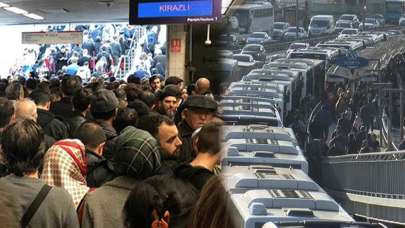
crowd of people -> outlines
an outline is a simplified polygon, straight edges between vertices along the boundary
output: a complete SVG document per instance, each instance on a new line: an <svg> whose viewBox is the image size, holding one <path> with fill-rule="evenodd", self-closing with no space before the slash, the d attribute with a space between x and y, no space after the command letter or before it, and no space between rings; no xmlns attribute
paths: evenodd
<svg viewBox="0 0 405 228"><path fill-rule="evenodd" d="M309 133L312 139L320 139L326 144L327 156L334 156L348 154L375 152L379 151L379 145L376 134L372 131L377 128L376 123L378 111L377 97L369 90L367 86L359 85L356 90L352 91L351 89L340 86L328 93L325 99L318 104L309 123ZM332 130L333 123L336 123L336 127Z"/></svg>
<svg viewBox="0 0 405 228"><path fill-rule="evenodd" d="M83 32L83 44L57 45L40 45L37 51L31 48L27 48L23 55L22 65L11 70L10 75L38 77L50 78L56 75L61 75L65 74L73 76L76 75L80 76L83 80L88 81L93 76L97 77L102 76L112 76L119 67L124 68L123 64L120 60L123 56L127 55L134 37L135 33L140 34L140 30L145 30L144 40L135 41L143 44L141 50L135 71L137 76L141 78L150 76L153 74L165 75L166 61L166 51L163 43L158 47L159 42L158 38L160 30L160 26L148 26L144 27L118 24L98 24L94 25L79 25L73 30ZM48 31L63 31L67 28L59 26L49 26Z"/></svg>
<svg viewBox="0 0 405 228"><path fill-rule="evenodd" d="M133 74L125 81L94 79L85 84L79 76L65 75L61 78L42 81L32 78L14 81L0 80L0 175L0 209L0 224L10 227L72 228L79 227L89 228L116 227L138 228L143 227L233 227L234 223L230 216L228 198L219 178L217 165L221 158L221 120L217 117L218 105L211 93L209 80L203 77L187 87L182 79L172 76L163 81L158 74L142 81Z"/></svg>

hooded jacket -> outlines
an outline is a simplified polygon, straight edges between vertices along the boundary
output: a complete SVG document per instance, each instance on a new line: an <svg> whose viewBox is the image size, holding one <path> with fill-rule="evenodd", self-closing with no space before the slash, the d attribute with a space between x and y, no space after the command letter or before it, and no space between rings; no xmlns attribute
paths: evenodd
<svg viewBox="0 0 405 228"><path fill-rule="evenodd" d="M43 128L45 134L49 136L54 138L56 140L60 140L65 139L69 137L69 133L68 128L65 123L64 124L61 120L57 119L56 115L48 111L41 109L37 109L38 117L37 121L39 125Z"/></svg>

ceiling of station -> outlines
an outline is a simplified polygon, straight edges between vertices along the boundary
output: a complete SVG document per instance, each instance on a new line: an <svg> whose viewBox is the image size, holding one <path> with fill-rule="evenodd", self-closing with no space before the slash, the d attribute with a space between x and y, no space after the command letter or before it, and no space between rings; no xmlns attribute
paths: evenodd
<svg viewBox="0 0 405 228"><path fill-rule="evenodd" d="M79 23L83 22L90 23L113 22L124 22L128 21L129 9L129 0L0 0L0 2L23 9L31 13L37 14L45 18L42 20L36 20L20 15L12 13L0 8L0 25L8 25L31 24L39 23L43 24L62 23Z"/></svg>

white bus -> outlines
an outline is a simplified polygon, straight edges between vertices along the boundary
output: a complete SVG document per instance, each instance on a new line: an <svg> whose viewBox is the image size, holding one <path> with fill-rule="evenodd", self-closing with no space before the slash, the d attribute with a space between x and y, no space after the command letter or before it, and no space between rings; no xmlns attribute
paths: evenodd
<svg viewBox="0 0 405 228"><path fill-rule="evenodd" d="M274 15L274 10L272 5L268 2L264 2L261 4L256 2L255 4L246 4L233 6L231 9L232 15L230 19L231 26L236 30L241 33L264 32L269 32L273 29Z"/></svg>

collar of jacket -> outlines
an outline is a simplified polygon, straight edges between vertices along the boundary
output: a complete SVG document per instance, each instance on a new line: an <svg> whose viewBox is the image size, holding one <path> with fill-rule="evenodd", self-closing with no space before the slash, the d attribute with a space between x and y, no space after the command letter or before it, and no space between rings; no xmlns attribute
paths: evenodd
<svg viewBox="0 0 405 228"><path fill-rule="evenodd" d="M118 177L117 177L111 181L108 182L104 185L108 186L130 190L132 190L137 182L139 182L140 181L133 178L125 176L120 176Z"/></svg>
<svg viewBox="0 0 405 228"><path fill-rule="evenodd" d="M182 120L179 125L179 129L181 133L181 137L184 137L191 136L194 131L186 122L185 120Z"/></svg>
<svg viewBox="0 0 405 228"><path fill-rule="evenodd" d="M97 121L98 124L102 127L104 132L105 132L107 139L108 140L113 138L117 136L118 135L115 129L111 126L105 121Z"/></svg>

